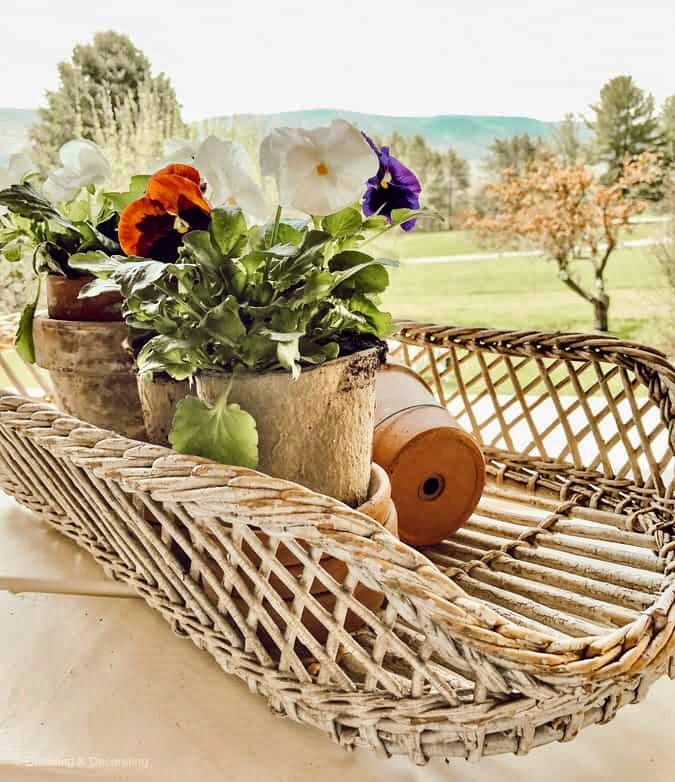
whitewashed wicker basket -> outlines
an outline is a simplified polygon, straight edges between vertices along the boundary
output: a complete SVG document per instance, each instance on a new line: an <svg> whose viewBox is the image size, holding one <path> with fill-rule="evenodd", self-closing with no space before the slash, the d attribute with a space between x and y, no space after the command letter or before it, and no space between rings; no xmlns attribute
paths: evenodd
<svg viewBox="0 0 675 782"><path fill-rule="evenodd" d="M253 471L219 465L130 440L68 417L32 395L42 376L17 370L17 361L0 354L0 366L14 387L0 399L0 478L3 488L93 555L110 577L126 581L173 626L266 699L274 711L318 728L345 747L368 747L383 755L403 754L420 764L435 756L470 758L505 752L525 753L541 744L573 738L585 725L608 722L621 706L641 700L656 677L675 672L673 452L675 448L675 370L659 352L599 335L498 331L402 323L394 355L426 376L441 400L481 441L488 464L489 486L472 520L453 538L420 553L399 542L370 519L329 498ZM357 584L385 593L385 603L374 613L353 596ZM323 555L343 560L350 573L341 584L322 568ZM276 556L281 543L304 564L292 578ZM308 610L327 631L320 643L299 619ZM334 596L329 610L308 591L318 578ZM283 602L268 581L275 576L292 592L294 600ZM349 633L344 626L348 609L363 620L362 628ZM225 576L219 581L209 563L215 560ZM282 633L270 615L284 617ZM259 640L263 627L273 644ZM3 329L9 346L11 322Z"/></svg>

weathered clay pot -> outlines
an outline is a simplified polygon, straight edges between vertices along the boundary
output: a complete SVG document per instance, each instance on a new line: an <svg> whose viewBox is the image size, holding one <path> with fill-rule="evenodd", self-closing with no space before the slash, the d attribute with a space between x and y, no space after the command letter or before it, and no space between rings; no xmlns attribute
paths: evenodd
<svg viewBox="0 0 675 782"><path fill-rule="evenodd" d="M481 451L472 436L462 429L446 408L437 404L430 389L421 377L405 366L391 363L378 372L377 387L376 422L373 446L373 459L388 471L391 481L393 498L398 514L400 539L413 546L433 545L454 533L470 516L479 501L485 482L485 465Z"/></svg>
<svg viewBox="0 0 675 782"><path fill-rule="evenodd" d="M37 315L34 321L33 332L37 365L50 371L57 399L57 405L67 413L105 429L110 429L135 439L145 439L145 431L132 359L123 346L128 327L122 322L92 322L59 320Z"/></svg>
<svg viewBox="0 0 675 782"><path fill-rule="evenodd" d="M89 298L78 299L79 292L94 278L89 276L74 279L70 279L54 274L48 274L46 280L47 305L49 317L58 320L109 322L122 320L121 309L121 296L117 293L112 292Z"/></svg>
<svg viewBox="0 0 675 782"><path fill-rule="evenodd" d="M190 393L189 380L177 381L164 374L146 375L137 377L138 390L148 441L155 444L169 446L168 436L171 429L177 403Z"/></svg>
<svg viewBox="0 0 675 782"><path fill-rule="evenodd" d="M379 465L373 464L367 499L358 509L387 528L392 534L397 535L396 511L391 498L390 483L386 472ZM282 544L276 548L275 557L295 580L301 580L305 566ZM320 558L321 568L339 583L343 583L348 573L348 566L340 559L325 555ZM337 600L320 578L311 583L309 591L326 610L331 612ZM358 584L354 591L357 600L371 610L379 609L384 599L383 594ZM319 642L323 642L327 635L326 629L310 610L305 610L302 615L302 622ZM271 571L267 578L269 585L287 604L293 601L293 592ZM363 620L352 612L348 610L344 624L348 631L356 630L363 624ZM222 581L223 571L213 557L206 550L203 554L216 578ZM250 607L235 588L231 593L235 604L245 617ZM267 601L264 608L283 633L285 622ZM218 596L207 580L202 577L201 582L205 592L215 606L218 602ZM242 549L256 569L262 562L250 546L244 545ZM254 583L240 567L236 572L249 589L254 590ZM269 545L269 537L261 532L255 532L263 544ZM220 545L215 536L205 533L217 549ZM268 646L269 638L264 634L262 639ZM309 544L302 544L304 549L309 550Z"/></svg>
<svg viewBox="0 0 675 782"><path fill-rule="evenodd" d="M255 418L259 436L260 470L268 474L300 483L316 491L337 498L354 507L365 501L369 485L375 397L375 375L380 362L377 350L369 349L303 371L296 381L287 371L235 374L229 397L230 402L237 403ZM196 375L196 390L199 398L212 404L229 388L231 376L224 373L203 372Z"/></svg>

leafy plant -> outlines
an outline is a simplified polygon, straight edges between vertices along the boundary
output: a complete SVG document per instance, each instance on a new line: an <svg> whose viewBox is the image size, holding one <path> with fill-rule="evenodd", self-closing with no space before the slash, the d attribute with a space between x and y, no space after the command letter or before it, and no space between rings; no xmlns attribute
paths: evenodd
<svg viewBox="0 0 675 782"><path fill-rule="evenodd" d="M228 394L223 394L213 407L194 397L188 397L179 401L169 439L171 446L180 452L195 454L226 464L235 464L255 469L258 465L258 435L254 418L237 404L228 404Z"/></svg>
<svg viewBox="0 0 675 782"><path fill-rule="evenodd" d="M44 272L70 278L80 277L84 273L71 264L72 256L80 252L93 252L103 256L121 251L116 236L117 215L102 193L92 186L86 189L62 209L58 209L39 191L26 181L0 191L0 206L9 211L0 215L0 257L12 263L18 262L28 253L32 255L33 271L38 275ZM38 285L35 298L25 305L15 340L17 351L29 364L35 361L32 334L32 327L40 289Z"/></svg>
<svg viewBox="0 0 675 782"><path fill-rule="evenodd" d="M88 296L117 285L124 299L123 312L133 335L143 343L137 357L139 373L165 372L178 381L204 369L261 371L282 367L298 376L302 366L319 364L339 356L345 333L360 336L363 346L391 334L392 317L379 308L379 296L390 282L386 267L396 265L394 261L374 257L363 250L366 243L390 228L414 217L418 213L399 209L389 226L383 218L364 220L357 208L349 207L320 221L278 220L249 228L239 208L213 209L208 230L187 232L176 263L118 257L104 258L101 252L75 256L71 262L78 270L91 272L99 278L80 295Z"/></svg>

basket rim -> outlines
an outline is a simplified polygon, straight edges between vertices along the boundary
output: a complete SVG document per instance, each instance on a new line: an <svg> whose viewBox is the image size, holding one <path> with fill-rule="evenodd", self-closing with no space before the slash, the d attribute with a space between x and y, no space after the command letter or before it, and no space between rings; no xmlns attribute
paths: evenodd
<svg viewBox="0 0 675 782"><path fill-rule="evenodd" d="M461 639L492 660L507 661L510 666L539 676L554 676L557 680L586 675L590 668L594 680L614 675L619 671L633 675L670 657L675 646L675 584L671 581L650 607L644 610L636 620L602 634L566 639L531 630L500 615L481 600L467 594L423 554L399 541L372 519L334 499L295 484L250 469L219 464L206 459L176 453L170 449L126 438L112 431L104 430L65 414L50 405L12 394L0 396L0 426L13 426L38 445L48 446L51 452L120 485L130 491L151 491L154 483L166 494L166 486L179 478L213 478L222 484L223 491L249 489L275 491L275 506L300 503L313 509L320 524L314 523L310 514L303 525L274 518L275 507L263 500L256 502L255 515L240 514L233 523L251 525L267 531L297 535L311 543L329 535L347 562L366 567L374 579L423 608L428 620L435 622L453 638ZM192 499L192 506L202 504L205 515L212 519L215 511L200 499Z"/></svg>

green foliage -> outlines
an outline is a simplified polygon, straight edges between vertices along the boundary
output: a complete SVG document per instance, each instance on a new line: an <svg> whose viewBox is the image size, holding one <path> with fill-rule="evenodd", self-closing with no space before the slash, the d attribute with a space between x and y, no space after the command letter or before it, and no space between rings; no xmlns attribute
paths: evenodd
<svg viewBox="0 0 675 782"><path fill-rule="evenodd" d="M15 339L15 348L20 357L27 363L32 364L35 362L35 351L33 335L33 322L40 295L40 285L38 284L34 299L24 309L21 315Z"/></svg>
<svg viewBox="0 0 675 782"><path fill-rule="evenodd" d="M16 253L16 242L22 240L22 252L31 251L36 272L46 271L68 277L79 277L79 272L68 264L70 256L78 252L99 250L107 253L120 252L120 246L100 229L112 216L109 210L103 210L96 215L96 223L86 220L72 221L57 209L29 184L25 183L20 185L14 185L0 192L0 205L9 209L9 214L4 216L0 225L0 256L11 260Z"/></svg>
<svg viewBox="0 0 675 782"><path fill-rule="evenodd" d="M594 119L586 122L593 133L591 152L593 162L603 163L608 167L602 180L605 185L613 184L622 176L625 155L634 156L646 151L658 149L662 141L653 97L640 88L630 76L623 75L609 80L601 89L599 102L593 105Z"/></svg>
<svg viewBox="0 0 675 782"><path fill-rule="evenodd" d="M498 138L489 146L487 154L483 161L483 167L493 180L499 180L503 178L504 172L508 170L520 175L534 162L547 152L547 148L543 140L539 137L534 138L526 133L505 138Z"/></svg>
<svg viewBox="0 0 675 782"><path fill-rule="evenodd" d="M92 44L79 44L74 48L71 61L59 63L59 89L47 93L47 106L41 109L39 122L31 129L31 139L40 158L39 163L46 168L55 165L57 151L65 142L73 138L85 138L96 141L101 128L111 128L111 117L118 124L126 114L134 127L138 123L148 91L157 99L152 113L163 124L169 119L180 130L176 135L185 135L185 127L180 118L180 109L170 81L162 74L152 77L149 59L126 36L112 31L96 33Z"/></svg>
<svg viewBox="0 0 675 782"><path fill-rule="evenodd" d="M423 136L419 134L409 137L394 132L391 137L383 142L390 146L392 155L413 170L423 184L422 201L429 210L445 219L448 225L453 225L459 218L460 213L469 205L470 170L468 162L451 147L443 151L433 148ZM416 230L437 230L438 220L427 216L418 221Z"/></svg>
<svg viewBox="0 0 675 782"><path fill-rule="evenodd" d="M364 343L388 336L392 329L391 316L379 310L378 298L390 281L385 267L396 263L351 248L355 245L362 246L385 230L377 220L370 228L352 207L323 220L321 229L312 228L307 221L287 220L249 228L239 208L215 209L208 230L186 233L177 262L169 264L147 259L107 258L104 253L91 253L73 258L74 267L98 275L97 285L118 286L124 299L124 315L133 332L146 335L136 361L141 373L164 372L179 380L205 369L262 371L282 366L297 375L302 365L322 363L338 356L341 337L347 333L360 335ZM402 210L393 216L394 226L423 213Z"/></svg>
<svg viewBox="0 0 675 782"><path fill-rule="evenodd" d="M564 166L571 167L584 162L585 154L585 148L579 133L579 124L572 113L567 113L562 120L554 134L552 141L552 147L555 154L561 161Z"/></svg>
<svg viewBox="0 0 675 782"><path fill-rule="evenodd" d="M258 465L258 434L254 418L236 404L228 404L226 393L212 407L195 397L188 397L179 401L169 437L170 444L178 452L202 457L226 464L243 466L255 469Z"/></svg>
<svg viewBox="0 0 675 782"><path fill-rule="evenodd" d="M664 102L660 117L660 126L663 143L662 152L666 166L672 169L675 165L675 94L668 97ZM669 189L668 198L672 197Z"/></svg>

